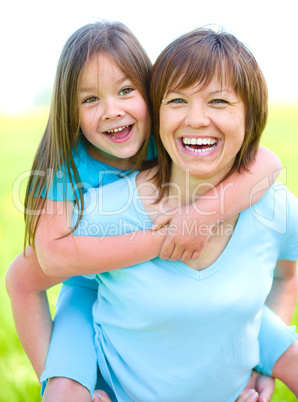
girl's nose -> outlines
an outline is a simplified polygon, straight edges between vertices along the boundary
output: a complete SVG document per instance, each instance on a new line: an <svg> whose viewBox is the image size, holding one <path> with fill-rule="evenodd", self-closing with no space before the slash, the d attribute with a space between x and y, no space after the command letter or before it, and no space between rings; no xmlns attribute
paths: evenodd
<svg viewBox="0 0 298 402"><path fill-rule="evenodd" d="M125 113L122 107L121 108L121 103L113 100L109 100L105 102L103 111L102 118L104 120L109 120L118 119L124 116Z"/></svg>
<svg viewBox="0 0 298 402"><path fill-rule="evenodd" d="M185 124L193 128L197 128L204 127L208 126L210 123L210 118L207 111L205 106L203 105L193 104L189 109L185 119Z"/></svg>

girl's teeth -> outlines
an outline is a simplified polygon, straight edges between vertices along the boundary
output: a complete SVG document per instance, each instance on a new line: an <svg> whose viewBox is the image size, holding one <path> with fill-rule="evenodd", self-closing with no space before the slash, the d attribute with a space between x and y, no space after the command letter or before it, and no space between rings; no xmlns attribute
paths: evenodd
<svg viewBox="0 0 298 402"><path fill-rule="evenodd" d="M187 145L213 145L217 143L217 140L209 138L190 138L184 137L183 139L183 143Z"/></svg>
<svg viewBox="0 0 298 402"><path fill-rule="evenodd" d="M110 134L112 133L116 133L121 131L130 126L125 126L111 130L106 131Z"/></svg>

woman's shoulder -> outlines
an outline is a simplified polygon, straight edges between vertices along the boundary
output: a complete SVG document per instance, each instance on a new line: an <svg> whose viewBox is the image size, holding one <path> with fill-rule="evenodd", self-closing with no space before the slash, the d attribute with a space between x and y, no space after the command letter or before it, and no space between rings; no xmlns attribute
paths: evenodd
<svg viewBox="0 0 298 402"><path fill-rule="evenodd" d="M157 192L157 187L155 183L155 177L157 173L159 167L155 166L154 167L143 171L139 172L136 177L136 186L141 197L142 195L146 196L154 194Z"/></svg>
<svg viewBox="0 0 298 402"><path fill-rule="evenodd" d="M254 223L256 221L260 223L264 226L280 234L285 235L287 232L298 233L298 199L286 186L280 183L276 182L261 199L259 202L249 208L250 215L253 219Z"/></svg>

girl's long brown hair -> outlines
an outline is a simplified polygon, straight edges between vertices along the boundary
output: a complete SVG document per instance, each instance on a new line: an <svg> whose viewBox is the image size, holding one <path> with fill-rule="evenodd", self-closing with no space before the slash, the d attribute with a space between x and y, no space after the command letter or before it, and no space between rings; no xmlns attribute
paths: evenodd
<svg viewBox="0 0 298 402"><path fill-rule="evenodd" d="M34 239L36 228L50 188L56 175L69 178L70 184L80 211L78 223L83 212L83 193L77 168L74 161L73 153L82 134L80 128L79 116L78 85L82 69L91 56L97 53L106 54L113 59L126 76L134 83L146 102L150 111L149 91L152 65L150 60L140 43L126 26L117 22L98 22L86 25L76 31L67 41L61 54L57 68L48 122L33 162L25 196L25 233L24 246L28 244L34 246ZM146 151L150 133L148 128L148 134L144 143L134 160L136 169L146 157ZM62 189L66 200L67 198L67 186L65 182Z"/></svg>

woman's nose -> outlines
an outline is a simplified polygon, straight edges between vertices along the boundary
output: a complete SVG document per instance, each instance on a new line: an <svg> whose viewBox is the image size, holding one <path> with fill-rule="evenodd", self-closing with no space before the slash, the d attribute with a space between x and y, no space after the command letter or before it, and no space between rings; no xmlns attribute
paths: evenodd
<svg viewBox="0 0 298 402"><path fill-rule="evenodd" d="M207 111L205 106L203 105L202 105L195 104L190 107L186 116L185 121L186 125L191 126L189 127L196 128L205 127L209 125L210 123L210 118Z"/></svg>
<svg viewBox="0 0 298 402"><path fill-rule="evenodd" d="M104 103L104 107L102 117L103 120L109 120L118 119L124 116L125 113L122 107L121 106L121 102L118 102L114 100L108 100Z"/></svg>

